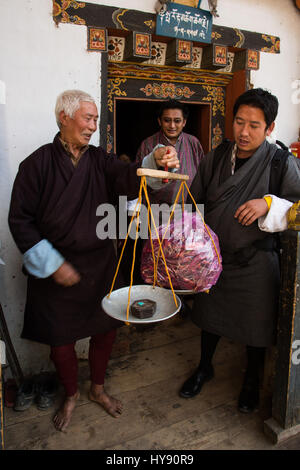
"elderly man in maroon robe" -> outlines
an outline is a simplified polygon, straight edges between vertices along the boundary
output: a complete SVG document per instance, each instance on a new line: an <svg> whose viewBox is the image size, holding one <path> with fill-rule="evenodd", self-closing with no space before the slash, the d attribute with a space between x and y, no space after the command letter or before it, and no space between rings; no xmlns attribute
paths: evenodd
<svg viewBox="0 0 300 470"><path fill-rule="evenodd" d="M60 130L52 143L42 146L21 163L13 188L9 216L9 226L15 241L23 256L24 270L28 276L27 297L22 338L50 345L51 351L50 355L66 393L65 400L54 418L55 427L63 432L69 423L79 395L77 383L77 361L75 346L77 340L90 336L89 359L91 375L90 399L99 403L111 416L118 417L122 411L122 403L107 394L104 388L104 376L116 334L116 328L122 324L106 315L101 308L101 299L109 291L116 266L116 258L112 240L98 238L96 228L99 218L96 213L100 204L116 204L119 195L127 195L130 200L138 196L139 180L136 175L137 163L128 164L121 161L115 156L108 155L102 148L89 145L90 138L97 128L98 113L93 97L79 90L69 90L59 95L56 105L56 119ZM160 165L168 164L172 168L179 166L176 151L160 159ZM123 284L120 277L116 282L116 289Z"/></svg>

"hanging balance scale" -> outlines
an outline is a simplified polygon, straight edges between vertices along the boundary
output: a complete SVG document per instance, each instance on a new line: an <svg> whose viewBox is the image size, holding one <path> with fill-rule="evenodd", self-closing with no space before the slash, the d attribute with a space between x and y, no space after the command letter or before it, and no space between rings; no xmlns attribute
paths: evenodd
<svg viewBox="0 0 300 470"><path fill-rule="evenodd" d="M103 309L107 314L115 319L122 321L128 324L133 323L152 323L162 321L170 318L176 314L181 308L181 301L176 292L183 294L189 294L194 293L189 291L177 291L173 289L162 247L152 212L147 191L147 186L146 177L158 178L164 181L171 179L183 181L177 194L169 220L170 221L184 185L187 187L185 182L189 179L189 175L184 175L158 170L139 168L136 174L141 177L139 196L128 229L109 294L103 298L101 304ZM143 190L148 207L148 224L151 244L152 243L150 223L151 218L160 247L159 253L162 257L168 277L170 285L170 289L163 288L156 285L156 275L154 275L153 285L132 285L133 281L133 276L136 246L138 235L139 217L142 199L142 192ZM135 244L134 244L130 286L113 291L114 285L133 220L136 215L137 219ZM153 251L154 274L156 271L158 260L155 260Z"/></svg>

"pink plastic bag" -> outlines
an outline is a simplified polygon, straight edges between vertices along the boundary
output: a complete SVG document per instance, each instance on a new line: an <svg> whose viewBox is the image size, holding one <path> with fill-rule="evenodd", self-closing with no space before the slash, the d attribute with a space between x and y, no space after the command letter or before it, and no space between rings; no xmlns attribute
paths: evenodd
<svg viewBox="0 0 300 470"><path fill-rule="evenodd" d="M162 246L172 284L175 290L187 290L197 292L201 292L209 290L217 282L222 270L222 260L220 252L218 237L207 225L205 226L201 217L197 212L193 213L183 212L181 220L176 219L171 222L166 235L162 242ZM146 284L153 284L153 258L150 239L148 239L143 249L141 267L141 275ZM162 287L171 288L161 253L160 251L157 272L157 285ZM152 234L152 238L155 260L157 259L159 248L159 244L156 236ZM160 240L162 240L168 225L161 225L158 229Z"/></svg>

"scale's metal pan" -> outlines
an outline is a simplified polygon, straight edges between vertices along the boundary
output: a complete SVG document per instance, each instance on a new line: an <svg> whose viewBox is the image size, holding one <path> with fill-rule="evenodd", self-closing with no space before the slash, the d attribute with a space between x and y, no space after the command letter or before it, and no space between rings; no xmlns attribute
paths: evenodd
<svg viewBox="0 0 300 470"><path fill-rule="evenodd" d="M156 311L152 317L141 319L133 316L129 310L128 321L126 314L127 308L129 287L125 287L112 292L109 298L106 295L102 300L101 304L104 311L110 316L118 320L131 323L152 323L162 321L170 318L176 314L181 308L181 299L176 294L177 307L175 303L172 291L157 286L153 287L150 285L135 285L131 287L130 296L130 305L135 301L143 299L148 299L156 302Z"/></svg>
<svg viewBox="0 0 300 470"><path fill-rule="evenodd" d="M196 292L192 290L178 290L174 289L174 292L179 295L192 295L196 294Z"/></svg>

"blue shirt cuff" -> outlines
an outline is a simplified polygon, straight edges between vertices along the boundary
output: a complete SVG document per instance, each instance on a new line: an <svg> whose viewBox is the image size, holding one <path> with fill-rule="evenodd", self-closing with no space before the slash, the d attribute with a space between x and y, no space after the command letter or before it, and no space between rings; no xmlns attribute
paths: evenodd
<svg viewBox="0 0 300 470"><path fill-rule="evenodd" d="M30 274L36 277L41 278L46 278L50 276L62 265L65 260L61 254L56 250L48 240L43 239L24 253L23 258L23 262L26 269Z"/></svg>

